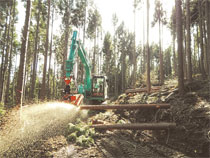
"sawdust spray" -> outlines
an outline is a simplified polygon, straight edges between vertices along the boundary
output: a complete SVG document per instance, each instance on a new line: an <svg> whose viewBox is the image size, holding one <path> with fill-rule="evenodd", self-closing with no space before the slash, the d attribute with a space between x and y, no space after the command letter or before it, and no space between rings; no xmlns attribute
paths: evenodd
<svg viewBox="0 0 210 158"><path fill-rule="evenodd" d="M69 104L58 102L46 102L48 103L37 104L25 106L21 109L11 112L8 120L3 128L0 132L0 155L6 152L21 150L21 148L25 148L29 145L34 143L33 142L46 140L50 137L62 134L64 134L66 127L69 122L74 122L78 118L82 117L83 118L87 117L87 111L80 111L79 108Z"/></svg>

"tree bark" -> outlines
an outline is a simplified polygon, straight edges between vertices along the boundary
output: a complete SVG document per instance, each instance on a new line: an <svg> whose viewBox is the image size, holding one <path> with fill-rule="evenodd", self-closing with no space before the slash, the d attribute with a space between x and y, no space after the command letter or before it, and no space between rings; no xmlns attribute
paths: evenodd
<svg viewBox="0 0 210 158"><path fill-rule="evenodd" d="M208 52L207 54L208 49L208 45L207 42L208 44L207 39L207 28L205 24L205 22L203 19L203 25L202 23L203 27L204 41L204 68L207 76L209 71L208 68Z"/></svg>
<svg viewBox="0 0 210 158"><path fill-rule="evenodd" d="M186 51L187 55L187 78L189 82L192 82L192 70L191 55L191 38L190 23L190 1L188 0L186 0L186 8L187 12L186 17L186 21L187 37L187 43L186 48L187 46L187 53Z"/></svg>
<svg viewBox="0 0 210 158"><path fill-rule="evenodd" d="M70 26L69 27L70 23L70 6L69 8L70 4L70 2L71 1L67 0L67 4L66 5L64 17L65 25L65 43L64 48L63 59L63 63L62 70L63 68L62 72L63 70L63 76L61 77L65 77L66 73L66 63L68 51L69 40ZM64 84L66 83L62 82L62 86L66 85Z"/></svg>
<svg viewBox="0 0 210 158"><path fill-rule="evenodd" d="M160 65L160 85L163 85L164 83L164 79L163 64L163 58L161 44L161 29L160 22L161 24L160 20L160 18L158 22L159 24L159 51Z"/></svg>
<svg viewBox="0 0 210 158"><path fill-rule="evenodd" d="M145 73L146 69L146 59L147 61L146 56L145 50L146 52L145 45L145 23L144 16L145 18L144 13L145 15L144 10L143 8L143 19L142 17L143 21L142 24L143 22L143 28L142 26L143 31L142 35L143 33L143 42L142 40L143 46L142 44L143 52L143 63L142 74Z"/></svg>
<svg viewBox="0 0 210 158"><path fill-rule="evenodd" d="M183 44L184 42L183 47L183 65L184 79L187 79L187 43L186 40L187 42L186 38L187 40L186 35L186 22L185 24L186 18L186 16L183 12L184 19L185 19L183 23ZM185 7L181 8L184 9L184 8Z"/></svg>
<svg viewBox="0 0 210 158"><path fill-rule="evenodd" d="M125 51L123 51L122 54L122 61L121 65L122 79L122 86L121 93L124 93L125 89L125 83L126 85L125 80L126 68L126 64L125 57L126 59Z"/></svg>
<svg viewBox="0 0 210 158"><path fill-rule="evenodd" d="M114 59L115 63L114 62L115 68L115 76L114 74L115 82L115 87L114 85L115 89L115 97L117 97L118 93L118 74L116 60L117 60L116 47L116 24L117 23L113 22L114 28L114 43L113 48L114 46L114 53L113 51L114 55Z"/></svg>
<svg viewBox="0 0 210 158"><path fill-rule="evenodd" d="M33 68L32 75L31 79L32 77L31 88L31 96L32 100L34 97L34 93L36 85L36 80L37 64L37 56L38 52L39 36L39 30L40 20L41 4L41 0L39 0L38 5L38 12L37 19L36 24L37 22L36 29L35 44L34 54L33 61Z"/></svg>
<svg viewBox="0 0 210 158"><path fill-rule="evenodd" d="M5 54L6 56L5 52L6 54L5 49L5 47L7 43L6 38L7 40L7 33L9 30L8 31L8 26L7 22L8 24L9 10L7 10L6 20L4 33L3 38L5 40L1 40L2 50L2 59L1 63L0 76L0 101L2 100L2 96L1 98L3 91L4 75L5 71L4 73L5 61Z"/></svg>
<svg viewBox="0 0 210 158"><path fill-rule="evenodd" d="M52 51L53 37L53 29L54 15L54 8L52 12L52 17L51 30L51 34L50 49L49 61L48 76L48 99L52 98L51 97L51 93L50 82L50 70L51 72L50 68L51 70L51 65Z"/></svg>
<svg viewBox="0 0 210 158"><path fill-rule="evenodd" d="M80 109L84 109L99 110L117 109L119 110L120 109L131 109L129 110L134 109L166 109L170 108L170 104L117 104L119 105L115 104L117 105L82 105L81 104Z"/></svg>
<svg viewBox="0 0 210 158"><path fill-rule="evenodd" d="M174 19L173 21L173 61L174 75L177 76L177 63L176 50L175 46L176 34L176 24Z"/></svg>
<svg viewBox="0 0 210 158"><path fill-rule="evenodd" d="M93 75L94 74L96 70L96 65L95 67L96 63L96 59L95 61L96 55L96 41L97 31L97 27L96 27L95 31L94 44L94 48L93 57L92 70Z"/></svg>
<svg viewBox="0 0 210 158"><path fill-rule="evenodd" d="M205 78L206 76L204 65L204 61L205 63L204 58L204 51L203 36L203 28L202 23L203 25L202 18L202 7L201 0L198 0L198 6L199 10L198 8L199 12L199 22L200 36L200 40L201 54L201 60L200 65L201 63L201 69L202 77Z"/></svg>
<svg viewBox="0 0 210 158"><path fill-rule="evenodd" d="M46 79L47 63L48 50L49 44L49 31L50 15L50 9L51 5L50 4L50 0L48 0L48 9L47 24L46 38L45 47L44 61L43 76L42 80L41 95L41 99L43 100L45 99L46 91Z"/></svg>
<svg viewBox="0 0 210 158"><path fill-rule="evenodd" d="M184 80L183 63L183 36L182 15L181 0L176 0L176 24L177 34L178 54L178 83L179 93L180 95L184 94Z"/></svg>
<svg viewBox="0 0 210 158"><path fill-rule="evenodd" d="M208 67L209 73L208 71L209 79L210 81L210 10L209 12L210 6L210 2L207 0L206 1L206 14L207 26L207 30L208 40L207 41L208 47L207 51L208 50L207 54L208 52L208 65L209 69Z"/></svg>
<svg viewBox="0 0 210 158"><path fill-rule="evenodd" d="M56 61L54 62L54 66L53 79L53 98L55 99L56 94L55 91L56 83L55 79L56 73ZM55 53L56 55L56 52Z"/></svg>
<svg viewBox="0 0 210 158"><path fill-rule="evenodd" d="M84 13L84 24L83 24L83 45L85 46L85 32L86 32L86 11L87 11L87 0L85 0L85 10L84 10L85 13ZM84 74L82 73L82 74ZM82 76L83 76L83 75Z"/></svg>
<svg viewBox="0 0 210 158"><path fill-rule="evenodd" d="M149 6L150 8L149 4L149 0L147 0L147 92L149 93L151 90L150 75L150 57L149 42Z"/></svg>
<svg viewBox="0 0 210 158"><path fill-rule="evenodd" d="M91 128L107 130L119 129L136 130L162 130L166 129L165 130L169 129L174 128L176 127L176 123L167 123L161 122L163 123L137 123L129 124L131 123L123 124L97 124L89 126L91 127Z"/></svg>
<svg viewBox="0 0 210 158"><path fill-rule="evenodd" d="M132 82L132 86L135 87L136 81L137 66L136 51L136 6L134 6L134 44L133 59L133 68L132 77L133 75ZM134 0L134 5L136 5L136 0Z"/></svg>
<svg viewBox="0 0 210 158"><path fill-rule="evenodd" d="M12 64L12 60L13 44L14 32L15 16L15 6L16 0L14 0L13 3L13 13L12 17L13 15L12 20L12 30L11 37L12 35L10 43L11 47L10 50L9 65L8 72L7 80L7 84L6 88L5 97L4 101L5 105L8 104L9 98L9 90L10 86L9 88L10 82L10 76Z"/></svg>
<svg viewBox="0 0 210 158"><path fill-rule="evenodd" d="M201 56L199 54L200 50L200 46L199 35L199 28L200 27L196 26L196 36L197 42L196 40L198 51L197 50L198 58L198 71L196 72L200 73L201 71Z"/></svg>
<svg viewBox="0 0 210 158"><path fill-rule="evenodd" d="M26 12L25 22L22 38L21 51L20 58L20 62L18 76L17 82L16 95L16 102L17 104L21 103L21 98L22 98L21 96L23 95L21 95L23 91L24 78L25 62L26 52L27 48L27 44L29 31L30 23L31 7L31 0L29 0L27 1Z"/></svg>
<svg viewBox="0 0 210 158"><path fill-rule="evenodd" d="M192 65L194 65L193 69L193 73L196 74L197 72L198 65L197 64L197 57L198 53L197 55L198 50L197 52L198 49L196 49L196 45L200 45L199 44L195 42L198 42L196 40L196 36L195 38L196 34L197 33L195 33L193 37L193 42L194 44L193 48L194 48L193 54L194 53L193 57L194 56ZM195 27L193 32L196 32L196 29Z"/></svg>
<svg viewBox="0 0 210 158"><path fill-rule="evenodd" d="M10 7L9 16L9 20L8 29L6 41L6 51L4 64L2 76L2 92L0 98L1 96L1 101L4 102L5 102L5 93L7 86L6 88L7 83L8 69L8 64L10 53L10 47L11 49L10 40L10 35L11 27L12 11L12 4Z"/></svg>

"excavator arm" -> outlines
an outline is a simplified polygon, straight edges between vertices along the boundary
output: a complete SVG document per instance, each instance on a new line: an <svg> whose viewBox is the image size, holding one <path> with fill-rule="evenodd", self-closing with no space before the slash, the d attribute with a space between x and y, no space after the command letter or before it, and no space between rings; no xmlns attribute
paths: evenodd
<svg viewBox="0 0 210 158"><path fill-rule="evenodd" d="M73 33L71 47L70 46L70 51L68 59L66 62L66 77L69 78L72 76L73 67L75 63L75 56L77 52L78 54L78 55L84 66L86 73L84 83L84 90L86 95L91 92L91 67L89 61L87 57L87 54L84 49L82 45L77 39L77 31L74 31Z"/></svg>
<svg viewBox="0 0 210 158"><path fill-rule="evenodd" d="M78 49L78 54L85 68L86 76L85 74L84 86L85 84L84 88L87 95L88 95L87 92L88 94L91 90L91 67L89 61L87 57L87 55L83 47L79 42L80 41L77 41Z"/></svg>
<svg viewBox="0 0 210 158"><path fill-rule="evenodd" d="M78 47L77 44L76 40L77 34L77 33L75 30L73 33L71 47L70 46L70 51L68 59L66 62L66 77L69 78L70 78L71 74L73 70L75 55L76 52Z"/></svg>

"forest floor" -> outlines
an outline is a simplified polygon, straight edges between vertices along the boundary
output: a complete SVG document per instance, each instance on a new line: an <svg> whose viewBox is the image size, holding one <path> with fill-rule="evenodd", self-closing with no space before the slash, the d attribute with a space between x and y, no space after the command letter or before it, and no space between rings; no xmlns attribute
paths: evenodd
<svg viewBox="0 0 210 158"><path fill-rule="evenodd" d="M110 102L112 104L157 103L170 103L170 109L154 110L112 110L94 113L90 117L85 110L81 111L77 108L63 103L54 102L35 105L25 106L22 111L17 108L9 111L5 116L0 119L0 157L60 157L87 158L91 157L102 158L129 158L162 157L209 157L210 151L210 101L209 84L206 80L200 81L196 80L189 84L185 83L185 94L182 96L179 95L177 89L177 82L173 80L168 80L165 84L159 91L150 94L144 93L123 94L119 96L117 100ZM100 122L109 123L125 123L148 122L175 122L178 126L172 130L151 131L143 130L139 131L121 130L111 130L97 132L94 145L87 147L82 147L75 144L67 142L65 136L66 127L69 122L75 123L76 118L80 118L86 123L92 120L96 120Z"/></svg>

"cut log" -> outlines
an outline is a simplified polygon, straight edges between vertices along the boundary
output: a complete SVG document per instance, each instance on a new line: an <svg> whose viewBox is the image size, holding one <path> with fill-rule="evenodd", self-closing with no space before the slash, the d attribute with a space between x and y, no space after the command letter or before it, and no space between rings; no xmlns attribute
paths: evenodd
<svg viewBox="0 0 210 158"><path fill-rule="evenodd" d="M136 93L141 92L147 92L147 89L145 88L137 88L135 89L128 89L124 92L127 93L135 93L138 92ZM161 87L159 86L155 87L153 87L151 88L151 92L155 92L160 90Z"/></svg>
<svg viewBox="0 0 210 158"><path fill-rule="evenodd" d="M91 128L107 130L119 129L120 131L121 129L128 130L161 130L174 128L176 127L176 123L134 123L132 124L108 124L106 125L102 124L92 125Z"/></svg>
<svg viewBox="0 0 210 158"><path fill-rule="evenodd" d="M81 104L80 109L84 109L99 110L115 109L165 109L170 108L170 104L120 104L116 105L82 105Z"/></svg>

